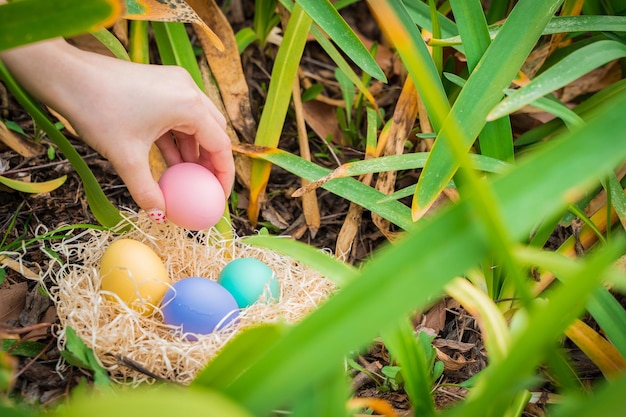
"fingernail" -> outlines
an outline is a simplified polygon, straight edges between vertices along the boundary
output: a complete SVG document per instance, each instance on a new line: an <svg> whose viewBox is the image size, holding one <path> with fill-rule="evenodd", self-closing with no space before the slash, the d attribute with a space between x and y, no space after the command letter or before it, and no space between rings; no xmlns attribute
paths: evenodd
<svg viewBox="0 0 626 417"><path fill-rule="evenodd" d="M148 212L148 213L150 217L155 223L160 224L164 224L166 220L166 218L165 214L162 210L158 209L153 209L149 211Z"/></svg>

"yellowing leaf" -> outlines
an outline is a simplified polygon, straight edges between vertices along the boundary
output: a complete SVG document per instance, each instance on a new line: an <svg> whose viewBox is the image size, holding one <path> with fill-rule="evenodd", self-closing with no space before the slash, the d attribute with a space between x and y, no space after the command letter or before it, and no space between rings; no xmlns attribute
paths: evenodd
<svg viewBox="0 0 626 417"><path fill-rule="evenodd" d="M43 182L35 183L23 181L15 180L0 176L0 183L17 191L28 193L44 193L52 191L56 189L62 185L66 180L67 176L65 175L53 180Z"/></svg>
<svg viewBox="0 0 626 417"><path fill-rule="evenodd" d="M215 47L221 51L224 51L224 46L220 39L199 16L191 5L184 1L176 0L126 0L127 9L124 18L131 20L148 20L166 22L177 22L197 24L205 33Z"/></svg>
<svg viewBox="0 0 626 417"><path fill-rule="evenodd" d="M577 320L567 329L566 334L593 362L602 372L607 378L612 379L621 375L626 368L626 361L612 344L595 331L590 327L580 320Z"/></svg>

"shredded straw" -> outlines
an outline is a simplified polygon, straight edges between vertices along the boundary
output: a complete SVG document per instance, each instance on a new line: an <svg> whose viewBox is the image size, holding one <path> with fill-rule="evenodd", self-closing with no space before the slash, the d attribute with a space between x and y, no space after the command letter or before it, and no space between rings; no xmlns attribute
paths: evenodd
<svg viewBox="0 0 626 417"><path fill-rule="evenodd" d="M314 309L334 291L334 285L318 273L289 258L269 250L246 245L238 238L218 241L214 231L189 232L172 224L155 225L144 212L133 216L134 227L122 234L89 229L90 239L68 239L53 248L74 263L65 264L53 277L53 285L50 289L61 324L56 332L61 350L66 345L65 328L69 325L94 352L113 379L121 383L137 384L154 381L154 376L187 385L228 341L244 329L263 323L280 322L295 323ZM100 289L99 263L106 248L115 240L122 238L134 239L150 246L163 261L173 283L186 277L199 276L215 280L225 265L232 260L244 257L254 257L269 265L277 276L280 286L279 302L259 302L240 310L238 324L208 335L199 335L197 341L190 341L163 323L160 309L156 308L154 314L146 316L101 294Z"/></svg>

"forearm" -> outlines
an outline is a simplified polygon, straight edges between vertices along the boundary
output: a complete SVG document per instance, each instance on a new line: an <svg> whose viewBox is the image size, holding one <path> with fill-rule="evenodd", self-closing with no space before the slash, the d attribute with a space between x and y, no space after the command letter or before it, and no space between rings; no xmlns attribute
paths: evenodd
<svg viewBox="0 0 626 417"><path fill-rule="evenodd" d="M39 100L65 115L72 114L74 105L69 99L71 90L80 91L88 86L80 85L85 76L86 61L80 57L85 53L72 46L62 39L56 38L4 51L0 54L0 58L20 84L35 97Z"/></svg>

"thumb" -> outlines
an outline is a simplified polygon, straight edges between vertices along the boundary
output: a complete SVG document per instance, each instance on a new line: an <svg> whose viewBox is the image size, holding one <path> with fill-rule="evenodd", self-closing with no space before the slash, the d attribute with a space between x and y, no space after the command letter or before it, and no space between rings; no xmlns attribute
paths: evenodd
<svg viewBox="0 0 626 417"><path fill-rule="evenodd" d="M148 164L144 162L132 163L128 161L127 162L115 167L119 175L126 185L133 199L141 209L145 210L149 214L152 219L158 223L164 223L166 219L165 216L165 202L163 194L158 184L153 177Z"/></svg>

